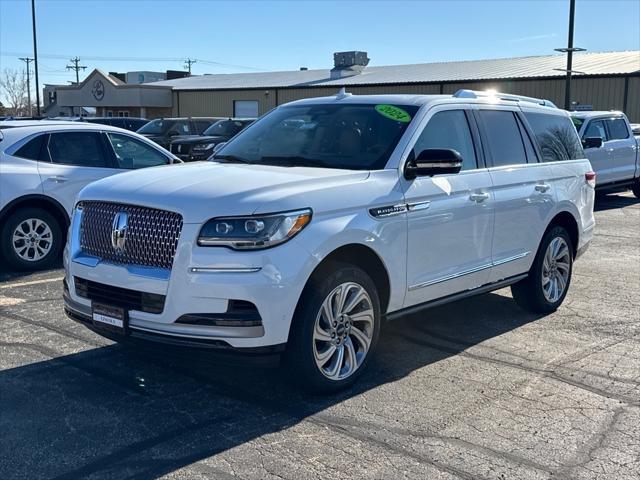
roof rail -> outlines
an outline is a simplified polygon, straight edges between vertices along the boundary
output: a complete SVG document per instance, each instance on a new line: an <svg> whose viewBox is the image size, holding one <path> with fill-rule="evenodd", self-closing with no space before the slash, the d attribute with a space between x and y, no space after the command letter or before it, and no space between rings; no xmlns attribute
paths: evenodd
<svg viewBox="0 0 640 480"><path fill-rule="evenodd" d="M539 105L557 108L555 104L549 100L519 95L510 94L498 92L492 90L480 91L465 89L460 89L452 95L456 98L482 98L493 97L508 101L523 102L534 103Z"/></svg>

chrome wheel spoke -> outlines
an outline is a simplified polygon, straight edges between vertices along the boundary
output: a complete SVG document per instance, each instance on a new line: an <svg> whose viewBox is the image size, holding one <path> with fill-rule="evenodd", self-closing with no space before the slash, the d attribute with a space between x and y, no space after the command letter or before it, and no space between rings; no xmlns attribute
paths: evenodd
<svg viewBox="0 0 640 480"><path fill-rule="evenodd" d="M322 367L323 366L330 360L337 350L338 349L334 345L330 345L326 350L320 353L316 352L315 357L318 365Z"/></svg>
<svg viewBox="0 0 640 480"><path fill-rule="evenodd" d="M355 290L355 293L352 293L351 297L347 303L342 307L341 313L348 314L353 311L356 306L357 306L367 298L366 292L361 286L356 289L350 289L350 291Z"/></svg>
<svg viewBox="0 0 640 480"><path fill-rule="evenodd" d="M374 314L372 309L369 309L350 315L352 322L355 323L365 322L369 324L373 324L374 320Z"/></svg>
<svg viewBox="0 0 640 480"><path fill-rule="evenodd" d="M332 338L330 333L321 327L320 323L317 323L315 327L314 334L314 340L319 341L329 342L333 339Z"/></svg>
<svg viewBox="0 0 640 480"><path fill-rule="evenodd" d="M337 353L334 357L334 361L330 368L330 369L327 373L329 377L334 379L338 379L343 366L344 360L344 346L342 346L337 349Z"/></svg>
<svg viewBox="0 0 640 480"><path fill-rule="evenodd" d="M350 334L361 346L363 351L367 351L369 347L371 339L361 330L353 325L350 330Z"/></svg>
<svg viewBox="0 0 640 480"><path fill-rule="evenodd" d="M344 373L345 377L349 375L359 366L356 351L352 342L350 338L347 338L344 345L347 354L345 360L347 364L348 369Z"/></svg>

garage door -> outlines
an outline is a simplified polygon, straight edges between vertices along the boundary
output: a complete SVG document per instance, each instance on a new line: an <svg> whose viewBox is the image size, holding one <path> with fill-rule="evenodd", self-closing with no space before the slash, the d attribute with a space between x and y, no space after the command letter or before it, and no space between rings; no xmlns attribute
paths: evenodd
<svg viewBox="0 0 640 480"><path fill-rule="evenodd" d="M234 102L234 117L239 118L254 118L258 117L258 100L238 100Z"/></svg>

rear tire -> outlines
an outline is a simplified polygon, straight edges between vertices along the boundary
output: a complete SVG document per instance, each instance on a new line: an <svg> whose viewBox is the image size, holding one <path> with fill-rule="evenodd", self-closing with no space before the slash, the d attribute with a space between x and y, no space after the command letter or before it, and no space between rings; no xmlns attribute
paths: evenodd
<svg viewBox="0 0 640 480"><path fill-rule="evenodd" d="M62 248L63 236L61 227L56 219L44 209L29 207L17 211L8 217L0 231L0 252L10 267L18 271L38 270L51 267L58 258Z"/></svg>
<svg viewBox="0 0 640 480"><path fill-rule="evenodd" d="M636 198L640 199L640 178L637 178L631 188L632 191Z"/></svg>
<svg viewBox="0 0 640 480"><path fill-rule="evenodd" d="M527 278L511 286L512 295L517 304L525 310L536 313L550 313L556 310L562 303L569 289L571 278L574 252L572 243L567 231L562 226L553 226L545 233Z"/></svg>
<svg viewBox="0 0 640 480"><path fill-rule="evenodd" d="M313 275L304 290L297 306L291 328L287 350L284 357L285 367L290 372L290 378L307 390L316 393L328 393L340 390L353 384L366 368L377 344L381 320L380 303L376 286L366 272L353 265L337 263L331 265L330 269Z"/></svg>

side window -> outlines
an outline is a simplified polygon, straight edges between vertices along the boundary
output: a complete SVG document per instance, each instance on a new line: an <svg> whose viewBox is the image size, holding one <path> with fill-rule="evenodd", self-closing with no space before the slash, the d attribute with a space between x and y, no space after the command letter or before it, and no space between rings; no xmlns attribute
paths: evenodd
<svg viewBox="0 0 640 480"><path fill-rule="evenodd" d="M584 154L581 143L574 125L571 119L562 115L525 112L524 114L534 133L543 157L543 161L547 162L568 160L584 158ZM589 135L587 132L586 136L600 136L599 134Z"/></svg>
<svg viewBox="0 0 640 480"><path fill-rule="evenodd" d="M89 132L66 132L62 133L52 133L49 140L48 149L51 160L54 163L87 167L97 167L108 168L112 166L108 162L104 154L99 133Z"/></svg>
<svg viewBox="0 0 640 480"><path fill-rule="evenodd" d="M126 169L135 169L168 164L169 161L167 157L155 149L134 138L127 135L112 133L106 133L114 150L119 168Z"/></svg>
<svg viewBox="0 0 640 480"><path fill-rule="evenodd" d="M38 160L42 159L42 151L46 135L39 135L32 139L20 148L15 154L15 156L27 159L34 160Z"/></svg>
<svg viewBox="0 0 640 480"><path fill-rule="evenodd" d="M476 156L467 118L463 110L450 110L436 113L430 120L420 135L414 147L416 157L423 150L432 148L451 149L455 150L462 156L463 162L462 170L469 170L477 168Z"/></svg>
<svg viewBox="0 0 640 480"><path fill-rule="evenodd" d="M604 141L608 140L604 124L604 121L600 120L591 120L588 125L583 136L584 138L589 137L600 137Z"/></svg>
<svg viewBox="0 0 640 480"><path fill-rule="evenodd" d="M534 147L531 139L528 132L519 117L516 117L518 125L520 129L521 134L524 144L528 163L538 163L538 158Z"/></svg>
<svg viewBox="0 0 640 480"><path fill-rule="evenodd" d="M606 120L610 138L611 140L618 139L627 139L629 136L629 134L626 123L623 118L615 118Z"/></svg>
<svg viewBox="0 0 640 480"><path fill-rule="evenodd" d="M487 140L494 166L514 165L527 163L527 158L523 142L518 125L514 113L510 111L492 110L481 110L479 113L483 123Z"/></svg>

